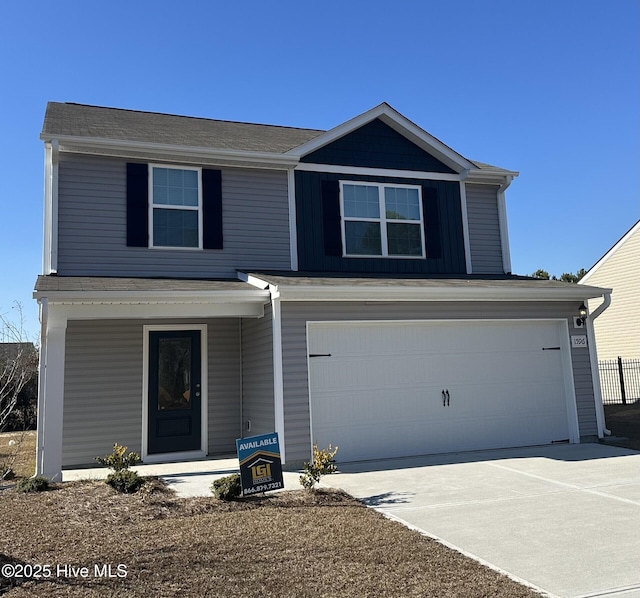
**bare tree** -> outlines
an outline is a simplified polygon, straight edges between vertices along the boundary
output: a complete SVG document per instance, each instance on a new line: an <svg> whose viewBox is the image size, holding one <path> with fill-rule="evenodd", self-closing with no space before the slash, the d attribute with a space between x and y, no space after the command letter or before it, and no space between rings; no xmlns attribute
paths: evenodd
<svg viewBox="0 0 640 598"><path fill-rule="evenodd" d="M21 304L17 303L13 306L17 314L16 318L12 319L6 314L0 314L0 432L5 431L16 419L16 407L24 400L24 396L27 390L34 387L38 372L38 351L35 343L27 340L27 335L25 331L23 311ZM20 443L20 438L8 461L0 464L0 480L10 471L12 463L18 450Z"/></svg>

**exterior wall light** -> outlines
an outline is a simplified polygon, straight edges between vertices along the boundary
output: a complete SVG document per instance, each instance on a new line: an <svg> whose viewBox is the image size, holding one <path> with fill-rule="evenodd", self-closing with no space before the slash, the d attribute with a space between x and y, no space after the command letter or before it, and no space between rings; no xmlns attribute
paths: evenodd
<svg viewBox="0 0 640 598"><path fill-rule="evenodd" d="M584 325L588 315L588 310L584 303L583 301L579 307L579 318L577 318L580 322L583 327Z"/></svg>

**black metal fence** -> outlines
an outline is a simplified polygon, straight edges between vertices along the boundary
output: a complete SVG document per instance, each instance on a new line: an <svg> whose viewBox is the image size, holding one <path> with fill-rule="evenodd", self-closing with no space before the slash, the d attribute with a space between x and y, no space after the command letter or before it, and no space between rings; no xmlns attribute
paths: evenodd
<svg viewBox="0 0 640 598"><path fill-rule="evenodd" d="M603 404L630 404L640 400L640 359L623 359L619 357L615 360L611 360L599 361L599 369L602 392Z"/></svg>

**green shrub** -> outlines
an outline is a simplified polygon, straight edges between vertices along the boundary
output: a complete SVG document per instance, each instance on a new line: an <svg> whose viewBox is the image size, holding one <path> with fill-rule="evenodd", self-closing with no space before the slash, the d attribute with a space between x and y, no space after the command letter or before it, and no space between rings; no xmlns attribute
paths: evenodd
<svg viewBox="0 0 640 598"><path fill-rule="evenodd" d="M140 460L138 453L130 452L125 456L128 447L114 443L113 452L105 457L96 457L96 461L102 465L110 468L115 472L126 470L131 466L136 465Z"/></svg>
<svg viewBox="0 0 640 598"><path fill-rule="evenodd" d="M119 492L124 493L134 493L138 491L145 482L144 478L140 477L137 472L126 469L121 469L107 476L106 483Z"/></svg>
<svg viewBox="0 0 640 598"><path fill-rule="evenodd" d="M43 476L37 476L19 480L16 485L16 490L19 492L39 492L48 490L50 485L49 479Z"/></svg>
<svg viewBox="0 0 640 598"><path fill-rule="evenodd" d="M214 480L211 486L211 490L216 498L219 499L229 501L234 500L240 497L242 493L241 479L239 474L233 474Z"/></svg>
<svg viewBox="0 0 640 598"><path fill-rule="evenodd" d="M304 462L304 474L300 476L300 483L306 489L311 490L314 486L320 480L321 476L334 473L337 469L334 458L338 451L338 447L332 448L331 444L324 450L320 450L314 443L312 462Z"/></svg>

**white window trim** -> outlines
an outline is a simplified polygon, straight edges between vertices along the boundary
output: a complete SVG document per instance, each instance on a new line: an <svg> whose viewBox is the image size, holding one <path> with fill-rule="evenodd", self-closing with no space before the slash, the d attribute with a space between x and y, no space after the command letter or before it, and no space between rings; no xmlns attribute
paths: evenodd
<svg viewBox="0 0 640 598"><path fill-rule="evenodd" d="M202 178L202 167L177 166L157 163L150 163L148 169L148 179L149 241L149 248L159 250L198 251L203 250L203 201ZM186 211L198 211L198 247L155 246L153 236L154 229L153 212L154 208L163 209L172 209ZM198 176L198 206L184 206L160 204L155 205L153 199L153 172L154 168L195 171Z"/></svg>
<svg viewBox="0 0 640 598"><path fill-rule="evenodd" d="M423 207L422 202L422 188L418 185L391 183L381 183L362 181L339 180L342 245L342 256L350 258L365 258L412 259L426 259L426 254ZM382 255L348 254L346 246L346 221L371 222L380 223L381 235ZM380 218L372 218L346 217L344 209L344 194L343 189L344 185L352 185L378 187L378 195ZM393 219L387 220L386 215L384 188L401 188L414 189L418 190L420 220L399 220ZM421 237L421 255L389 255L388 250L387 227L388 223L408 224L419 225Z"/></svg>

